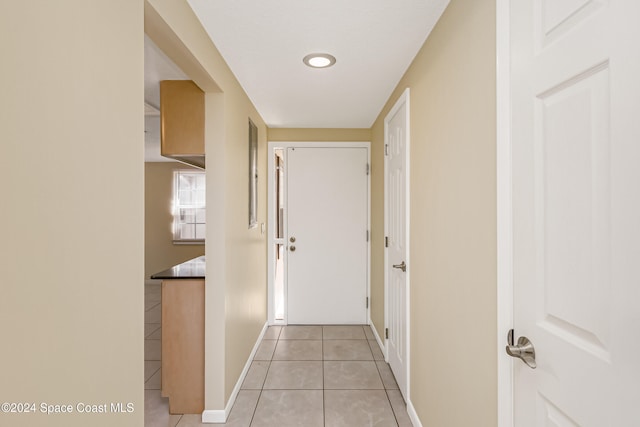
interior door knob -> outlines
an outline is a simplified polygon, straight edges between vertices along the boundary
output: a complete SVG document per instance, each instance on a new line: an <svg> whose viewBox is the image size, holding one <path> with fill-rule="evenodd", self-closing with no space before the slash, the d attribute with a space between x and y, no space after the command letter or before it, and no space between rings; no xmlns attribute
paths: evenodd
<svg viewBox="0 0 640 427"><path fill-rule="evenodd" d="M296 247L292 245L292 246L289 247L289 249L291 252L295 252L296 248Z"/></svg>
<svg viewBox="0 0 640 427"><path fill-rule="evenodd" d="M509 356L521 359L526 365L533 369L537 367L535 359L535 350L533 345L527 337L523 336L518 338L518 343L514 346L514 331L512 328L508 334L508 344L506 347L506 351Z"/></svg>
<svg viewBox="0 0 640 427"><path fill-rule="evenodd" d="M291 239L289 239L291 243L293 243L297 240L296 239L293 235L292 237L289 238Z"/></svg>

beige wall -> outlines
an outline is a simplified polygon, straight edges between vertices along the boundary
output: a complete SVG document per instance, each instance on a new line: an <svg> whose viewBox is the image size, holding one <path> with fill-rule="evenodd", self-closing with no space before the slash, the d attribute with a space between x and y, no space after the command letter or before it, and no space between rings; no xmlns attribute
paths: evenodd
<svg viewBox="0 0 640 427"><path fill-rule="evenodd" d="M496 149L495 76L495 0L452 0L439 22L392 95L373 128L373 172L383 169L383 119L406 86L410 88L411 134L411 251L409 265L411 272L411 380L410 399L423 425L455 427L493 427L497 424L496 343L496 196L495 153ZM373 238L374 320L380 332L383 322L383 305L374 302L382 296L382 193L374 192ZM381 186L382 177L374 174L375 186Z"/></svg>
<svg viewBox="0 0 640 427"><path fill-rule="evenodd" d="M267 318L266 287L266 236L261 234L260 227L248 230L248 118L258 126L259 178L259 202L258 223L266 223L266 126L186 2L170 0L146 0L145 5L145 30L154 42L191 78L206 92L205 150L207 154L207 241L206 319L205 410L223 410Z"/></svg>
<svg viewBox="0 0 640 427"><path fill-rule="evenodd" d="M2 327L0 389L0 402L34 402L38 405L34 414L0 414L0 425L21 426L142 426L144 409L143 382L143 196L143 15L142 4L125 0L102 1L66 0L59 2L5 2L0 16L2 64L0 115L1 142L0 177L2 237L0 247L0 323ZM82 403L132 402L134 413L79 414L76 405ZM40 413L40 403L71 404L75 413L47 415Z"/></svg>
<svg viewBox="0 0 640 427"><path fill-rule="evenodd" d="M225 93L225 104L226 134L223 140L226 145L225 170L226 193L225 198L226 263L225 292L226 326L225 337L226 361L225 402L229 398L255 343L259 333L267 320L267 258L266 235L261 234L261 224L266 224L267 201L266 126L235 80L229 86L229 94ZM248 193L249 181L248 120L249 116L258 128L258 184L259 188L258 207L258 227L248 230Z"/></svg>
<svg viewBox="0 0 640 427"><path fill-rule="evenodd" d="M172 208L174 171L181 170L200 170L178 162L150 162L145 164L145 278L149 280L150 276L187 260L203 255L205 251L204 244L196 245L173 245L173 234L172 227L173 221Z"/></svg>
<svg viewBox="0 0 640 427"><path fill-rule="evenodd" d="M268 141L292 142L324 141L332 141L351 142L362 141L366 142L371 141L371 129L358 129L336 128L332 129L322 128L268 128Z"/></svg>

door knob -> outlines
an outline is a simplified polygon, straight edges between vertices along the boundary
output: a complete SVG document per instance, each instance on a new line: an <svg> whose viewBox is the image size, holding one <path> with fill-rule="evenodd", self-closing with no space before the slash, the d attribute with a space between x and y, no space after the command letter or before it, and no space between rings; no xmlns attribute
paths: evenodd
<svg viewBox="0 0 640 427"><path fill-rule="evenodd" d="M514 345L514 331L512 328L508 334L508 344L506 347L506 351L509 356L521 359L526 365L533 369L535 369L537 365L535 359L535 350L533 345L527 337L523 336L519 337L517 345Z"/></svg>
<svg viewBox="0 0 640 427"><path fill-rule="evenodd" d="M401 264L393 265L393 268L401 269L404 272L406 272L406 265L405 261L402 261Z"/></svg>
<svg viewBox="0 0 640 427"><path fill-rule="evenodd" d="M292 245L292 246L289 247L289 249L292 253L293 252L296 250L296 247Z"/></svg>
<svg viewBox="0 0 640 427"><path fill-rule="evenodd" d="M291 243L294 243L296 240L296 238L292 236L293 237L289 237L291 238L289 239Z"/></svg>

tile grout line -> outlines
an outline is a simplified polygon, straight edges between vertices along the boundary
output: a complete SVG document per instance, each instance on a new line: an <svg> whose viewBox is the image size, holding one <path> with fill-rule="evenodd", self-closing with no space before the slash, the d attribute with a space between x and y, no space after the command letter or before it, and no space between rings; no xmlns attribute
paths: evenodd
<svg viewBox="0 0 640 427"><path fill-rule="evenodd" d="M391 400L390 393L391 389L388 389L382 377L381 369L378 362L373 355L371 345L367 345L374 360L368 359L363 360L361 359L355 360L351 359L335 360L326 360L324 353L324 347L325 341L330 341L326 336L324 326L321 326L322 330L321 339L321 355L320 359L322 366L322 402L323 426L327 426L326 409L326 390L363 391L384 390L389 405L393 415L396 427L400 425L398 418L397 412ZM328 389L326 388L325 373L325 364L329 362L373 362L376 367L376 371L382 384L382 388ZM262 397L265 390L266 380L269 374L275 355L275 350L281 341L287 341L282 338L284 331L284 325L280 330L275 338L276 343L273 352L267 362L267 372L262 383L257 400L250 419L250 426L256 421L257 407ZM299 391L312 390L305 388L287 388L285 389L273 389L276 390L286 390ZM290 359L283 362L294 362L298 361L303 362L307 362L311 360ZM358 325L363 328L366 326ZM367 339L365 331L365 340ZM352 338L343 338L346 339L354 339Z"/></svg>
<svg viewBox="0 0 640 427"><path fill-rule="evenodd" d="M324 345L325 341L324 332L324 324L322 327L322 337L321 346L322 354L321 352L322 364L322 384L323 406L323 412L322 410L323 418L323 426L326 427L326 395L325 372L325 364Z"/></svg>
<svg viewBox="0 0 640 427"><path fill-rule="evenodd" d="M387 399L391 408L392 412L393 415L397 426L399 426L399 423L398 418L396 414L396 411L392 402L391 401L389 394L389 392L386 388L385 390L385 394L387 397Z"/></svg>
<svg viewBox="0 0 640 427"><path fill-rule="evenodd" d="M160 367L154 371L144 383L146 387L146 385L151 379L151 378L161 370L161 367ZM151 360L145 360L145 362L149 361ZM145 389L146 391L146 388Z"/></svg>
<svg viewBox="0 0 640 427"><path fill-rule="evenodd" d="M268 365L264 380L259 391L258 398L254 407L249 424L249 427L253 424L258 405L262 396L266 382L267 377L269 373L271 367L271 363L273 359L273 354L275 354L275 347L277 347L281 331L276 338L276 345L274 348L274 352L272 355L270 360L268 360ZM232 409L231 411L233 411L233 407ZM254 360L255 362L255 357Z"/></svg>
<svg viewBox="0 0 640 427"><path fill-rule="evenodd" d="M159 306L160 304L161 306L161 301L157 303L151 307L150 307L147 309L145 309L145 313L150 311Z"/></svg>
<svg viewBox="0 0 640 427"><path fill-rule="evenodd" d="M383 385L384 391L388 401L397 426L399 426L399 423L393 403L391 401L389 394L389 389L387 389L387 385L385 384L381 374L380 369L378 365L378 360L375 360L375 356L373 356L373 349L371 348L371 344L368 340L369 347L373 357L374 357L374 362L379 375ZM376 345L378 345L376 340ZM366 334L365 332L365 336L366 338Z"/></svg>

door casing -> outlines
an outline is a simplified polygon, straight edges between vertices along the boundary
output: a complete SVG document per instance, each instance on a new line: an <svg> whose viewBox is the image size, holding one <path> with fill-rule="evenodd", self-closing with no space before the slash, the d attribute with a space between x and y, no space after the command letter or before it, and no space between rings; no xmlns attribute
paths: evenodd
<svg viewBox="0 0 640 427"><path fill-rule="evenodd" d="M510 0L496 0L496 7L496 133L496 144L497 238L497 353L498 357L497 364L497 415L498 427L513 427L513 367L511 358L506 354L507 332L513 326L513 269L512 188L511 129L510 112L511 108L510 97L511 76L510 71Z"/></svg>
<svg viewBox="0 0 640 427"><path fill-rule="evenodd" d="M404 105L406 109L406 128L405 132L406 136L405 185L405 192L406 202L404 207L405 211L405 231L406 261L408 265L405 278L405 285L406 289L405 300L405 313L406 335L405 340L406 346L405 350L406 372L406 388L404 397L406 402L410 402L410 339L411 335L410 320L410 271L411 267L410 246L410 146L410 89L406 88L387 115L384 122L384 133L385 143L382 149L386 149L387 141L387 124L391 117ZM388 250L385 247L384 256L384 292L385 306L384 310L385 322L385 329L389 328L389 310L390 300L389 293L390 279ZM384 228L385 236L389 235L388 213L390 208L389 204L388 177L388 158L384 154L384 178L385 182L384 195L384 207L385 213ZM384 353L385 361L389 362L389 347L388 340L385 339Z"/></svg>
<svg viewBox="0 0 640 427"><path fill-rule="evenodd" d="M290 142L268 141L268 148L268 240L268 324L273 325L287 325L287 308L285 303L283 321L276 321L275 316L275 292L274 288L275 268L275 240L273 231L276 227L275 204L275 167L273 161L276 149L286 149L291 147L310 148L367 148L368 163L371 164L370 153L370 142L324 142L320 141L310 142ZM370 269L371 261L370 238L367 244L367 263L368 267L366 277L367 297L370 297ZM371 234L371 203L369 202L367 209L367 228ZM371 201L371 173L367 178L367 199ZM366 310L366 317L368 324L371 324L370 303ZM284 284L284 300L287 301L287 279L285 273ZM285 211L284 236L288 235L286 216ZM287 263L287 251L284 250L284 262ZM284 198L286 207L287 195L285 190ZM287 166L285 158L285 171Z"/></svg>

